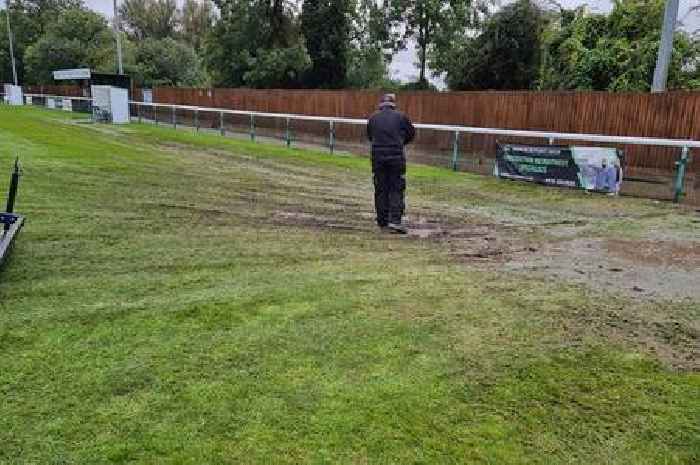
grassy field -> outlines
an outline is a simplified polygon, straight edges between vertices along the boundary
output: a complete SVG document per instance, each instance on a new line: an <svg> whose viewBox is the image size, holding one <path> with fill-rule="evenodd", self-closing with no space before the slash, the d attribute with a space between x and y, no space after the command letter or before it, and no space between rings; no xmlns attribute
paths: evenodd
<svg viewBox="0 0 700 465"><path fill-rule="evenodd" d="M692 211L650 201L592 196L417 166L409 167L409 216L415 235L403 238L380 234L373 228L369 168L365 158L283 148L143 125L93 126L61 112L0 106L0 193L5 191L14 154L20 154L24 170L16 209L29 219L0 278L0 464L602 464L700 464L700 300L697 287L668 285L698 276L698 216ZM580 278L563 273L578 263L583 267ZM599 265L599 272L588 272L586 260Z"/></svg>

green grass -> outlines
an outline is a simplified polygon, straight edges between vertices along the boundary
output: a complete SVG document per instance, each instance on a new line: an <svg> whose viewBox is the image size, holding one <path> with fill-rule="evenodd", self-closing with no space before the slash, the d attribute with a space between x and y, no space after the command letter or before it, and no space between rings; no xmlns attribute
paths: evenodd
<svg viewBox="0 0 700 465"><path fill-rule="evenodd" d="M324 195L342 193L340 200L370 201L367 160L232 140L143 125L96 129L60 112L0 107L0 188L4 192L13 154L19 153L25 170L17 206L29 219L0 278L0 464L227 464L694 464L700 462L700 373L671 371L642 348L581 327L580 314L595 318L617 308L636 308L637 302L557 281L491 271L453 260L439 243L381 237L370 228L348 231L278 222L279 210L300 208L343 216ZM443 208L471 208L471 214L523 222L592 218L594 234L614 234L631 224L690 234L696 226L682 211L640 200L615 201L413 165L408 172L413 201ZM680 311L698 312L695 301ZM674 308L659 302L658 312Z"/></svg>

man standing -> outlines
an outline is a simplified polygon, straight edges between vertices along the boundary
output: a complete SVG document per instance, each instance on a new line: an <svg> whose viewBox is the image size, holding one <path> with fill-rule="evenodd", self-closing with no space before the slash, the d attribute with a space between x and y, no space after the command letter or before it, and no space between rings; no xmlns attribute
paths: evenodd
<svg viewBox="0 0 700 465"><path fill-rule="evenodd" d="M415 134L415 130L409 118L402 113L396 110L396 98L394 94L386 94L382 98L377 112L370 118L367 127L367 135L372 145L371 152L372 169L374 178L376 219L378 226L384 230L399 234L407 234L407 229L400 223L406 206L404 198L406 183L405 179L406 167L405 146L413 141Z"/></svg>

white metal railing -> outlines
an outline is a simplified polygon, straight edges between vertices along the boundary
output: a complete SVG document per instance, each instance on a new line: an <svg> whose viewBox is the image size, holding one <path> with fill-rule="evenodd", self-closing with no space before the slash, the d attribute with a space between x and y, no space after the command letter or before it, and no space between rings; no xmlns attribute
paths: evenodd
<svg viewBox="0 0 700 465"><path fill-rule="evenodd" d="M477 134L540 138L551 140L574 140L620 144L644 145L683 148L700 148L700 141L675 139L601 135L597 134L565 133L542 131L517 130L449 125L415 123L414 126L419 129ZM158 103L150 103L131 101L130 104L137 106L170 108L194 111L253 116L258 117L277 118L294 120L311 121L357 125L367 125L367 119L359 119L335 117L325 117L295 114L272 113L204 107Z"/></svg>
<svg viewBox="0 0 700 465"><path fill-rule="evenodd" d="M681 149L677 164L677 171L674 185L676 201L682 196L685 171L690 158L690 149L700 149L700 140L620 136L613 136L597 134L573 133L565 133L545 131L518 130L450 125L415 123L415 128L454 133L452 165L456 170L459 153L459 134L474 134L546 139L551 146L557 141L581 141L613 144L655 146ZM363 119L317 116L298 114L275 113L183 105L129 101L130 105L136 106L137 117L140 121L142 116L141 107L155 108L155 120L157 124L157 108L169 108L172 113L170 123L177 127L177 110L190 111L194 113L195 128L199 130L199 113L215 113L220 116L220 133L225 134L224 115L237 115L250 117L251 131L251 138L255 139L255 118L272 118L285 120L287 129L286 140L290 145L289 127L291 121L312 121L329 123L329 148L333 153L335 142L335 128L336 124L367 125L367 120ZM93 100L88 97L70 97L40 94L24 94L29 97L56 98L74 100Z"/></svg>
<svg viewBox="0 0 700 465"><path fill-rule="evenodd" d="M475 134L538 138L546 139L551 143L557 140L572 140L618 144L640 145L679 148L700 148L700 141L685 139L651 138L647 137L621 136L613 136L597 134L575 133L564 133L545 131L518 130L450 125L415 123L414 126L419 129ZM238 115L268 118L274 118L305 121L310 121L356 125L366 125L368 120L364 119L304 115L227 109L211 107L130 101L129 103L136 106L137 110L142 107L164 108L231 115ZM52 98L73 100L92 101L90 97L63 96L43 94L24 94L29 97Z"/></svg>

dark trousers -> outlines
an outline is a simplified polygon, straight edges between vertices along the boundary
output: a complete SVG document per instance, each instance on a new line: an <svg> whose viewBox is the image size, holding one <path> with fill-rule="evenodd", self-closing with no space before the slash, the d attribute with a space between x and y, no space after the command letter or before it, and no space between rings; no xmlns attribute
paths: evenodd
<svg viewBox="0 0 700 465"><path fill-rule="evenodd" d="M405 208L405 202L404 198L406 185L405 177L406 169L406 162L404 157L397 157L385 158L373 157L372 164L375 193L375 200L376 218L378 226L385 226L389 223L400 224Z"/></svg>

